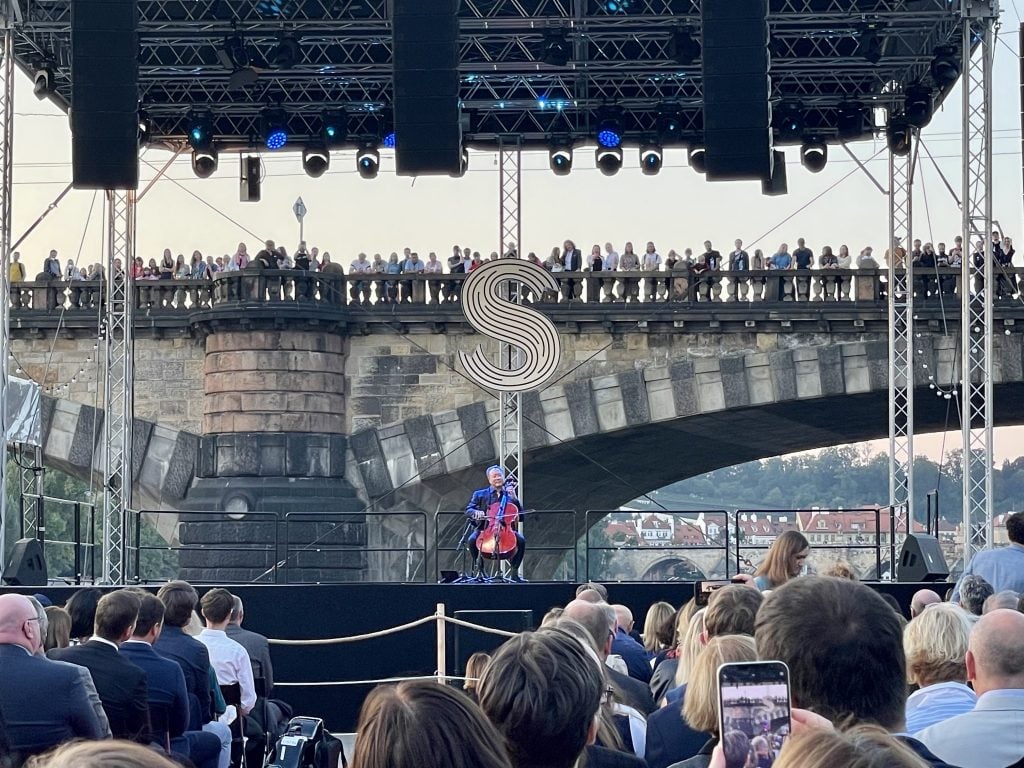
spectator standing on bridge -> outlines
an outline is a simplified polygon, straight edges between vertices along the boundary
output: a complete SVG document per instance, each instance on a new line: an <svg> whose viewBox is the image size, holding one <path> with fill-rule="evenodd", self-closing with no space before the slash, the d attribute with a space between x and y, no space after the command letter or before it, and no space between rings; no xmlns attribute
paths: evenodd
<svg viewBox="0 0 1024 768"><path fill-rule="evenodd" d="M760 591L777 589L791 579L802 574L810 553L810 544L803 534L794 530L788 530L779 535L772 544L764 560L758 568L755 575L754 584Z"/></svg>
<svg viewBox="0 0 1024 768"><path fill-rule="evenodd" d="M61 277L61 265L58 257L58 253L55 249L50 251L48 257L44 262L43 271L50 280L59 280Z"/></svg>
<svg viewBox="0 0 1024 768"><path fill-rule="evenodd" d="M813 251L806 247L805 240L803 237L797 239L797 247L793 252L794 266L796 270L805 272L810 270L813 265L814 260ZM809 293L810 277L797 277L797 296L793 298L804 297L809 298Z"/></svg>
<svg viewBox="0 0 1024 768"><path fill-rule="evenodd" d="M962 578L954 590L953 601L958 601L966 577L973 575L980 576L991 585L994 592L1010 590L1020 593L1024 591L1024 512L1018 512L1006 516L1006 527L1009 544L1004 547L996 547L978 552L967 565Z"/></svg>
<svg viewBox="0 0 1024 768"><path fill-rule="evenodd" d="M640 258L634 251L632 242L626 242L622 253L619 260L619 271L632 272L639 271L641 266ZM639 278L624 278L622 284L623 295L622 297L624 302L635 302L639 300Z"/></svg>
<svg viewBox="0 0 1024 768"><path fill-rule="evenodd" d="M442 281L438 278L443 272L443 266L437 257L436 253L432 251L428 255L428 261L424 264L423 273L429 276L428 281L429 301L434 304L439 304L441 301L441 295Z"/></svg>
<svg viewBox="0 0 1024 768"><path fill-rule="evenodd" d="M731 271L746 271L750 269L750 257L746 250L743 249L743 241L740 239L736 239L734 245L734 251L730 253L728 269Z"/></svg>
<svg viewBox="0 0 1024 768"><path fill-rule="evenodd" d="M20 261L20 252L15 251L12 255L12 261L9 268L9 281L12 283L17 283L25 281L26 277L25 267Z"/></svg>

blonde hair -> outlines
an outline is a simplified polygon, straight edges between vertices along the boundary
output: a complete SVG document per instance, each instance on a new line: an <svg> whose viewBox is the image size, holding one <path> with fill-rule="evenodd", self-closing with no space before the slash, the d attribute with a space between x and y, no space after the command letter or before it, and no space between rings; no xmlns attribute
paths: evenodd
<svg viewBox="0 0 1024 768"><path fill-rule="evenodd" d="M683 718L692 729L702 732L717 732L719 727L718 722L718 690L717 671L722 664L740 662L751 662L757 660L757 649L752 637L739 635L723 635L711 639L698 656L690 675L683 707Z"/></svg>
<svg viewBox="0 0 1024 768"><path fill-rule="evenodd" d="M909 681L923 687L942 682L965 682L967 674L965 659L972 624L965 611L953 603L940 603L929 607L907 624L903 634L903 644L907 662L907 676Z"/></svg>
<svg viewBox="0 0 1024 768"><path fill-rule="evenodd" d="M775 539L765 558L756 571L756 576L764 576L767 580L770 588L777 588L792 578L789 572L789 563L793 556L810 548L809 542L800 532L793 530L787 530Z"/></svg>
<svg viewBox="0 0 1024 768"><path fill-rule="evenodd" d="M177 768L176 764L152 749L131 742L120 740L103 740L101 741L82 741L68 743L50 752L33 758L26 764L28 768L93 768L98 765L107 768Z"/></svg>
<svg viewBox="0 0 1024 768"><path fill-rule="evenodd" d="M475 653L470 656L466 663L465 674L466 679L463 683L463 688L467 690L476 688L480 678L490 663L491 657L489 653L480 651Z"/></svg>
<svg viewBox="0 0 1024 768"><path fill-rule="evenodd" d="M851 581L859 581L858 575L851 564L845 561L837 561L830 566L822 575L832 577L850 580Z"/></svg>
<svg viewBox="0 0 1024 768"><path fill-rule="evenodd" d="M679 653L677 667L674 682L676 687L688 683L691 676L693 665L702 647L701 642L701 634L703 630L703 618L705 609L701 608L693 613L685 629L680 633L678 647Z"/></svg>
<svg viewBox="0 0 1024 768"><path fill-rule="evenodd" d="M838 765L847 768L929 768L927 764L905 745L880 727L873 725L860 725L845 731L829 731L818 729L808 729L793 735L783 748L773 768L833 768Z"/></svg>
<svg viewBox="0 0 1024 768"><path fill-rule="evenodd" d="M660 601L651 605L647 612L642 635L645 649L650 652L656 652L662 648L662 644L658 640L660 630L665 623L670 620L675 611L672 605L664 601Z"/></svg>

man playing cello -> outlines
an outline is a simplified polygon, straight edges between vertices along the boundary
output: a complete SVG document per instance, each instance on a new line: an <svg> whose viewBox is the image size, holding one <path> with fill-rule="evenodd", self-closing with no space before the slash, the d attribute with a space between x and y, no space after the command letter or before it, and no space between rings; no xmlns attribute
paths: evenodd
<svg viewBox="0 0 1024 768"><path fill-rule="evenodd" d="M473 571L476 576L482 573L481 559L485 549L488 557L494 559L510 559L511 579L517 582L526 581L518 573L525 553L525 538L518 531L518 513L523 508L510 483L506 486L504 471L501 466L493 465L486 470L489 486L474 492L466 508L466 515L477 524L477 528L470 536L467 543L473 562ZM510 552L514 537L514 551ZM503 544L496 547L503 540Z"/></svg>

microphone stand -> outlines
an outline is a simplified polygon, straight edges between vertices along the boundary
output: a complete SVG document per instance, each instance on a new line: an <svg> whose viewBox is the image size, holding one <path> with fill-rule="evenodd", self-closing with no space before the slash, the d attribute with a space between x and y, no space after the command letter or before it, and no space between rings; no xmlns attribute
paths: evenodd
<svg viewBox="0 0 1024 768"><path fill-rule="evenodd" d="M457 545L457 549L461 550L461 566L459 576L453 583L464 583L475 580L472 577L466 574L466 561L468 550L466 545L471 533L475 527L475 521L471 518L467 518L461 537Z"/></svg>

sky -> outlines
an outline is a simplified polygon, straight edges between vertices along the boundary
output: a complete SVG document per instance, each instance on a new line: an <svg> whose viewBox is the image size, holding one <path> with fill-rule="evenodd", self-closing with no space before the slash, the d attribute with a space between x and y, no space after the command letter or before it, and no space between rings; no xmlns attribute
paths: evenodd
<svg viewBox="0 0 1024 768"><path fill-rule="evenodd" d="M300 236L292 206L300 195L306 205L305 239L347 266L360 251L389 253L409 246L423 255L435 250L443 259L455 243L488 253L499 248L499 186L496 154L472 152L468 174L462 179L395 177L393 157L383 150L380 176L366 181L356 174L354 151L333 152L330 170L321 179L309 179L301 169L301 152L265 154L261 202L239 202L239 156L222 153L218 172L208 179L196 179L185 154L142 196L137 209L137 255L158 258L165 247L188 256L194 249L217 256L232 253L240 240L252 246L267 237L293 250ZM854 253L867 244L884 251L887 234L886 198L840 147L831 147L828 166L816 175L801 168L795 147L787 149L789 195L763 198L759 182L710 182L686 166L685 150L666 150L663 171L654 178L640 174L637 150L626 149L622 171L610 178L596 171L592 149L576 150L572 174L557 178L548 169L547 152L525 154L522 184L522 252L534 251L543 258L566 238L589 250L593 243L655 242L661 254L690 247L698 254L707 238L723 251L738 237L751 248L771 249L802 236L817 254L823 245L847 244ZM67 117L50 102L35 99L30 78L16 69L14 157L13 237L16 241L57 197L71 178L71 141ZM1018 28L1024 0L1007 0L996 50L994 89L994 215L1008 235L1022 236L1022 174ZM921 136L935 163L922 150L915 179L914 234L924 241L949 241L961 229L959 208L942 177L960 194L960 93L959 85ZM18 248L30 274L39 271L48 249L56 248L63 263L69 258L83 264L103 260L102 194L73 190ZM888 182L884 140L850 145L884 189ZM1024 427L997 431L996 460L1024 455ZM151 148L142 155L142 190L171 155ZM941 438L920 437L916 451L937 459ZM946 441L946 449L958 446L958 434Z"/></svg>

